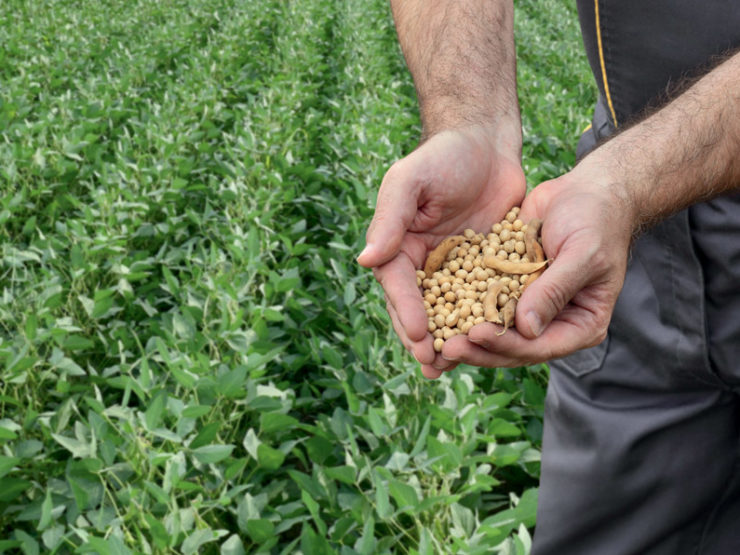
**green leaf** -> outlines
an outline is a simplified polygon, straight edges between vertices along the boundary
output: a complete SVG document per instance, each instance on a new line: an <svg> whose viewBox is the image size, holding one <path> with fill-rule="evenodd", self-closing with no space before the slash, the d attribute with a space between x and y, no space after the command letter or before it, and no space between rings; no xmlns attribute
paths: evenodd
<svg viewBox="0 0 740 555"><path fill-rule="evenodd" d="M42 533L42 539L44 546L53 552L61 543L65 533L66 527L63 525L57 525L49 528Z"/></svg>
<svg viewBox="0 0 740 555"><path fill-rule="evenodd" d="M51 491L47 489L45 498L41 505L41 516L37 528L38 531L42 531L49 527L52 521L52 504Z"/></svg>
<svg viewBox="0 0 740 555"><path fill-rule="evenodd" d="M221 423L216 421L217 422L212 422L205 425L191 442L189 446L192 449L196 449L209 444L216 439Z"/></svg>
<svg viewBox="0 0 740 555"><path fill-rule="evenodd" d="M246 530L253 542L260 544L269 540L273 536L275 528L271 521L264 519L248 519L246 522Z"/></svg>
<svg viewBox="0 0 740 555"><path fill-rule="evenodd" d="M390 517L393 511L392 507L391 507L389 495L387 487L384 481L376 476L375 485L376 490L375 495L376 509L379 517L384 520Z"/></svg>
<svg viewBox="0 0 740 555"><path fill-rule="evenodd" d="M372 515L370 515L364 522L362 535L356 543L354 548L362 555L374 555L376 552L375 525L375 521Z"/></svg>
<svg viewBox="0 0 740 555"><path fill-rule="evenodd" d="M297 268L292 268L294 269L287 270L283 275L279 277L276 284L276 288L277 292L282 293L295 289L300 283L300 280Z"/></svg>
<svg viewBox="0 0 740 555"><path fill-rule="evenodd" d="M242 542L238 535L232 534L226 541L222 543L220 550L220 555L245 555L246 551Z"/></svg>
<svg viewBox="0 0 740 555"><path fill-rule="evenodd" d="M476 523L475 520L475 516L470 509L458 503L453 503L450 507L453 523L457 529L463 532L462 537L468 537L472 535Z"/></svg>
<svg viewBox="0 0 740 555"><path fill-rule="evenodd" d="M334 551L325 538L319 535L308 525L304 525L301 534L301 549L305 554L318 555L334 555Z"/></svg>
<svg viewBox="0 0 740 555"><path fill-rule="evenodd" d="M192 405L194 406L189 406L182 411L182 416L188 418L198 418L206 415L212 410L212 406L202 405Z"/></svg>
<svg viewBox="0 0 740 555"><path fill-rule="evenodd" d="M149 529L155 545L158 549L163 550L167 548L170 544L171 539L165 527L162 522L149 513L144 512L144 517L149 527Z"/></svg>
<svg viewBox="0 0 740 555"><path fill-rule="evenodd" d="M76 438L73 438L52 433L51 437L66 449L71 452L74 457L79 458L87 458L95 456L92 443L89 443Z"/></svg>
<svg viewBox="0 0 740 555"><path fill-rule="evenodd" d="M531 528L535 525L536 519L536 514L538 499L538 491L536 488L532 488L525 491L522 495L515 509L515 513L518 521Z"/></svg>
<svg viewBox="0 0 740 555"><path fill-rule="evenodd" d="M80 335L74 334L70 334L63 340L62 345L65 350L72 351L83 351L91 349L95 346L95 342L88 338Z"/></svg>
<svg viewBox="0 0 740 555"><path fill-rule="evenodd" d="M319 505L305 490L302 490L301 495L303 502L308 509L314 520L317 526L319 532L322 536L326 536L327 530L326 525L320 516Z"/></svg>
<svg viewBox="0 0 740 555"><path fill-rule="evenodd" d="M317 464L322 465L331 454L334 447L332 443L323 437L319 436L313 436L304 443L306 449L311 460Z"/></svg>
<svg viewBox="0 0 740 555"><path fill-rule="evenodd" d="M0 440L12 440L17 438L18 437L16 433L15 432L4 427L0 426Z"/></svg>
<svg viewBox="0 0 740 555"><path fill-rule="evenodd" d="M18 457L0 456L0 479L4 476L14 468L22 460Z"/></svg>
<svg viewBox="0 0 740 555"><path fill-rule="evenodd" d="M399 509L405 510L412 509L416 509L419 503L419 500L415 489L412 487L397 480L393 479L389 481L389 491Z"/></svg>
<svg viewBox="0 0 740 555"><path fill-rule="evenodd" d="M149 430L157 429L161 425L163 414L167 400L167 394L165 391L161 391L155 395L145 413L145 421Z"/></svg>
<svg viewBox="0 0 740 555"><path fill-rule="evenodd" d="M214 541L219 537L209 527L204 529L198 529L189 535L182 544L181 548L183 555L190 555L198 552L203 545Z"/></svg>
<svg viewBox="0 0 740 555"><path fill-rule="evenodd" d="M298 420L291 416L277 412L265 412L260 414L260 428L262 433L270 435L282 431L291 431L296 424L298 424Z"/></svg>
<svg viewBox="0 0 740 555"><path fill-rule="evenodd" d="M166 505L170 502L169 497L162 487L150 481L144 481L144 486L147 491L160 503Z"/></svg>
<svg viewBox="0 0 740 555"><path fill-rule="evenodd" d="M115 536L111 536L107 538L88 537L87 541L78 550L79 553L94 553L102 555L131 555L131 551Z"/></svg>
<svg viewBox="0 0 740 555"><path fill-rule="evenodd" d="M422 528L420 532L419 549L419 555L435 555L433 549L432 536L427 528Z"/></svg>
<svg viewBox="0 0 740 555"><path fill-rule="evenodd" d="M355 467L344 465L345 466L327 467L324 470L326 474L330 478L335 479L346 484L352 485L355 484L357 476L357 470Z"/></svg>
<svg viewBox="0 0 740 555"><path fill-rule="evenodd" d="M385 466L387 469L396 471L401 472L405 470L407 466L410 459L409 455L405 453L398 451L394 451Z"/></svg>
<svg viewBox="0 0 740 555"><path fill-rule="evenodd" d="M439 441L436 437L429 436L427 439L427 449L428 455L432 458L439 458L436 465L441 465L443 469L451 470L459 467L462 463L463 458L462 453L459 447L453 443Z"/></svg>
<svg viewBox="0 0 740 555"><path fill-rule="evenodd" d="M247 458L238 458L233 461L226 469L224 473L224 478L227 482L232 480L246 467L247 463Z"/></svg>
<svg viewBox="0 0 740 555"><path fill-rule="evenodd" d="M9 502L15 499L22 493L32 487L32 482L14 477L5 477L0 480L0 502Z"/></svg>
<svg viewBox="0 0 740 555"><path fill-rule="evenodd" d="M115 291L114 289L96 290L94 297L94 307L91 316L94 319L98 319L106 315L113 306L114 302L113 294Z"/></svg>
<svg viewBox="0 0 740 555"><path fill-rule="evenodd" d="M412 450L410 454L409 454L411 458L415 457L423 450L426 445L426 441L429 433L431 422L431 416L427 416L418 437Z"/></svg>
<svg viewBox="0 0 740 555"><path fill-rule="evenodd" d="M315 499L322 499L326 497L326 493L321 485L311 477L301 472L292 469L287 471L289 475L299 487L302 490L304 490Z"/></svg>
<svg viewBox="0 0 740 555"><path fill-rule="evenodd" d="M230 456L234 448L234 445L207 445L198 448L192 451L194 457L200 462L206 464L215 463L225 459Z"/></svg>
<svg viewBox="0 0 740 555"><path fill-rule="evenodd" d="M260 466L268 470L276 470L281 467L285 458L285 454L280 451L269 446L263 443L257 447L258 463L259 461Z"/></svg>
<svg viewBox="0 0 740 555"><path fill-rule="evenodd" d="M234 398L243 397L246 393L245 389L247 377L247 368L244 366L237 366L237 367L218 378L217 392L227 398Z"/></svg>
<svg viewBox="0 0 740 555"><path fill-rule="evenodd" d="M20 541L21 547L22 552L26 555L38 555L40 552L39 544L34 538L22 530L17 528L14 532L16 539Z"/></svg>
<svg viewBox="0 0 740 555"><path fill-rule="evenodd" d="M518 437L521 433L520 427L510 422L500 418L496 418L488 425L488 433L496 437Z"/></svg>
<svg viewBox="0 0 740 555"><path fill-rule="evenodd" d="M353 304L356 298L356 289L354 283L351 281L346 284L343 296L343 300L346 305L350 305Z"/></svg>
<svg viewBox="0 0 740 555"><path fill-rule="evenodd" d="M508 444L497 444L493 449L491 454L495 464L500 467L514 464L520 460L524 451L529 447L529 442L515 442Z"/></svg>
<svg viewBox="0 0 740 555"><path fill-rule="evenodd" d="M482 533L494 542L498 542L507 536L518 524L514 509L506 509L485 519L478 528L478 532Z"/></svg>

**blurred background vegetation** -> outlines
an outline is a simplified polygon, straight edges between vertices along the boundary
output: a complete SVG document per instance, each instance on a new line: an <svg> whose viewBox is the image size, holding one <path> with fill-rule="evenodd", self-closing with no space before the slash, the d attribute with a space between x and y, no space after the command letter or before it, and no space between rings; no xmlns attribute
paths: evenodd
<svg viewBox="0 0 740 555"><path fill-rule="evenodd" d="M435 382L425 381L392 333L379 290L370 273L355 264L384 169L413 148L420 132L414 90L398 47L387 2L378 0L169 0L6 1L0 16L0 375L0 551L79 553L528 553L534 526L546 365L508 370L463 367ZM582 52L573 3L525 0L515 3L525 167L531 185L566 171L573 164L575 144L596 96Z"/></svg>

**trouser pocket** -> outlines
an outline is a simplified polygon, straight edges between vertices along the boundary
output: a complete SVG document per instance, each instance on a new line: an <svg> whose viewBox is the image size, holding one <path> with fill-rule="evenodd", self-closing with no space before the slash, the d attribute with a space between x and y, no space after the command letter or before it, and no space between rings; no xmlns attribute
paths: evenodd
<svg viewBox="0 0 740 555"><path fill-rule="evenodd" d="M608 350L609 340L608 333L605 340L593 347L577 351L571 355L550 361L550 367L558 370L568 372L577 377L584 376L599 369L602 366Z"/></svg>

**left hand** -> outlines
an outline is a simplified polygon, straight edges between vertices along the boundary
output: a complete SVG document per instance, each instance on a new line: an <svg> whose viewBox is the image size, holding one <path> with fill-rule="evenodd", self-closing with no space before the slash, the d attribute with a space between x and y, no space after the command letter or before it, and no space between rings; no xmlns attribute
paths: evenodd
<svg viewBox="0 0 740 555"><path fill-rule="evenodd" d="M604 179L604 173L599 164L587 158L569 173L539 185L524 199L520 218L526 222L535 217L543 220L542 235L544 252L552 264L523 294L516 309L516 327L497 337L501 327L490 323L483 323L473 327L467 336L455 336L445 343L442 354L447 360L488 367L513 367L551 360L600 343L605 337L617 297L622 288L636 215L624 188L612 180Z"/></svg>

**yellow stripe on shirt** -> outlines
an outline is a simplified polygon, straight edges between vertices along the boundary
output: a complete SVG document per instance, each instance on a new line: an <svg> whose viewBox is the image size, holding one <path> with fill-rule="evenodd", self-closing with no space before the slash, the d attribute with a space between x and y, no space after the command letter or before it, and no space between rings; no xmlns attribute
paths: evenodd
<svg viewBox="0 0 740 555"><path fill-rule="evenodd" d="M619 126L618 125L610 93L606 71L603 51L599 15L599 4L598 0L595 0L595 18L597 39L599 55L601 67L604 89L607 101L613 120L615 127Z"/></svg>

